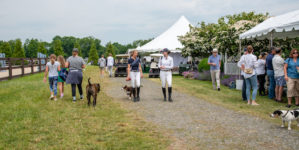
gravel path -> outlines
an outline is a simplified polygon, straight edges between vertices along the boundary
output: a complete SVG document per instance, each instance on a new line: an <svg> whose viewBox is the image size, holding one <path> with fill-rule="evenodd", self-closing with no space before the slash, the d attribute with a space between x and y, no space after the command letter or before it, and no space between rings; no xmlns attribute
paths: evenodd
<svg viewBox="0 0 299 150"><path fill-rule="evenodd" d="M121 89L121 86L131 84L123 78L110 78L111 83L109 87L106 87L107 94L125 104L128 108L136 112L146 120L166 129L188 147L185 149L269 149L287 149L294 150L299 148L299 132L294 130L289 131L285 128L279 128L280 124L274 124L256 117L242 114L207 102L186 94L177 91L173 91L173 96L174 102L172 103L162 101L162 93L160 85L152 81L146 79L142 79L141 97L141 101L137 103L132 103Z"/></svg>

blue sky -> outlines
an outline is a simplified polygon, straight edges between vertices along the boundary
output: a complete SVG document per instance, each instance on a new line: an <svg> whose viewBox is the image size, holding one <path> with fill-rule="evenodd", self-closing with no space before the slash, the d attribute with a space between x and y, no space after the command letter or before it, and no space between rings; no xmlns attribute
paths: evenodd
<svg viewBox="0 0 299 150"><path fill-rule="evenodd" d="M93 36L100 39L105 43L109 41L126 44L138 39L146 39L155 37L167 29L183 14L194 26L200 21L211 22L216 22L219 17L244 11L248 12L253 11L260 13L268 12L273 16L299 9L299 0L0 0L0 40L8 40L17 38L21 38L23 41L27 38L37 38L44 41L50 41L55 35L83 37L88 36Z"/></svg>

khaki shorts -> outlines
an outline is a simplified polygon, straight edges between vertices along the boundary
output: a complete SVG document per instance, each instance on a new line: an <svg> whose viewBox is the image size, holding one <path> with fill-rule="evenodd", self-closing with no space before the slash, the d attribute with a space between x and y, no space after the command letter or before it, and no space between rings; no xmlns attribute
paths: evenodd
<svg viewBox="0 0 299 150"><path fill-rule="evenodd" d="M287 85L287 97L299 97L299 79L296 79L288 78Z"/></svg>

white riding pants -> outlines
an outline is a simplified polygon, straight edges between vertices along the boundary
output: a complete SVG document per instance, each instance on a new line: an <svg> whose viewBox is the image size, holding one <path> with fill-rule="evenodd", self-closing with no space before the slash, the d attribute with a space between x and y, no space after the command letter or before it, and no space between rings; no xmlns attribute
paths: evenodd
<svg viewBox="0 0 299 150"><path fill-rule="evenodd" d="M130 75L131 81L131 85L133 88L138 87L140 87L140 72L132 72L131 70Z"/></svg>
<svg viewBox="0 0 299 150"><path fill-rule="evenodd" d="M162 83L162 87L165 88L166 86L166 81L168 85L168 87L172 87L172 72L170 71L160 71L160 79Z"/></svg>

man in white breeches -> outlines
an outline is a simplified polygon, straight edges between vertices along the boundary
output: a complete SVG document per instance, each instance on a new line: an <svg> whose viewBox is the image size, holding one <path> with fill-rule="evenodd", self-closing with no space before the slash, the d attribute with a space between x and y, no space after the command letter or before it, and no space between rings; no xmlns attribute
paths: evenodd
<svg viewBox="0 0 299 150"><path fill-rule="evenodd" d="M162 84L162 90L164 98L164 101L166 101L166 81L168 85L168 92L169 96L168 99L171 103L173 101L171 96L172 92L172 73L171 69L173 68L173 61L172 57L171 57L167 55L171 52L166 48L161 52L163 52L163 56L159 61L158 67L160 68L160 77Z"/></svg>

